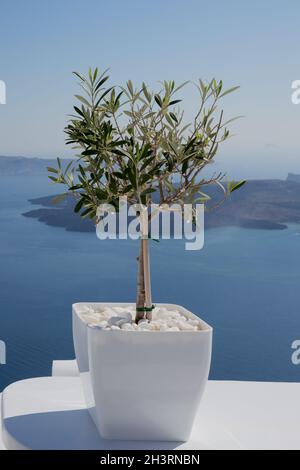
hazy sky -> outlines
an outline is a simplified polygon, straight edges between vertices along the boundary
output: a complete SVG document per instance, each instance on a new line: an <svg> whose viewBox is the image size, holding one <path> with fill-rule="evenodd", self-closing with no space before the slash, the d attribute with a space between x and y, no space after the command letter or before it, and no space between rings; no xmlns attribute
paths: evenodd
<svg viewBox="0 0 300 470"><path fill-rule="evenodd" d="M144 80L152 86L162 79L173 79L177 82L215 77L223 80L226 86L241 85L241 91L223 101L227 116L242 114L246 117L233 126L235 137L222 148L215 168L225 170L234 177L285 177L288 171L300 172L300 106L291 104L291 82L300 78L300 0L265 0L246 2L239 0L147 0L0 0L0 79L7 83L7 105L0 105L0 154L51 157L71 155L64 145L63 129L74 102L73 95L78 91L72 75L73 70L85 72L89 66L110 67L113 83L120 83L130 78L138 82ZM191 89L183 95L188 114L193 108L195 97Z"/></svg>

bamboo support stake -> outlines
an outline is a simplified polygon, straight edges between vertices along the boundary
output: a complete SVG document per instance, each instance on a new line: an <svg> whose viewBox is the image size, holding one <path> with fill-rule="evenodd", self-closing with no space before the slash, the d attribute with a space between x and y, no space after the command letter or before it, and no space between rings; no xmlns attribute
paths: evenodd
<svg viewBox="0 0 300 470"><path fill-rule="evenodd" d="M138 269L137 290L137 296L136 305L137 309L146 307L145 306L145 296L144 275L144 263L142 239L140 241L140 248L139 257L137 258L138 264ZM140 311L136 310L136 316L135 320L137 324L140 320L144 318L144 311Z"/></svg>
<svg viewBox="0 0 300 470"><path fill-rule="evenodd" d="M143 248L143 253L144 275L145 297L145 305L148 310L146 313L146 317L150 322L152 319L152 305L151 284L150 268L149 249L149 243L148 239L144 239L142 240Z"/></svg>
<svg viewBox="0 0 300 470"><path fill-rule="evenodd" d="M151 321L152 317L152 301L151 286L150 267L149 252L148 229L148 215L147 211L141 211L140 216L141 239L140 240L140 254L138 259L139 263L138 270L138 278L137 299L136 308L137 306L136 317L136 323L142 319L146 318L147 320Z"/></svg>

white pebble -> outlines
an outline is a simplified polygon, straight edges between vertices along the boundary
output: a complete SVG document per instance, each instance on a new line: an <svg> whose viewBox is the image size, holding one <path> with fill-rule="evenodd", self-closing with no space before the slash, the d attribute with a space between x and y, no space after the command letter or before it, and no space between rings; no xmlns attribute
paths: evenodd
<svg viewBox="0 0 300 470"><path fill-rule="evenodd" d="M194 331L195 327L194 326L189 324L186 322L180 321L178 325L178 328L179 326L180 330L185 331Z"/></svg>
<svg viewBox="0 0 300 470"><path fill-rule="evenodd" d="M132 317L130 313L126 312L121 316L113 316L108 320L108 324L111 326L113 325L120 326L125 323L128 323L132 321Z"/></svg>

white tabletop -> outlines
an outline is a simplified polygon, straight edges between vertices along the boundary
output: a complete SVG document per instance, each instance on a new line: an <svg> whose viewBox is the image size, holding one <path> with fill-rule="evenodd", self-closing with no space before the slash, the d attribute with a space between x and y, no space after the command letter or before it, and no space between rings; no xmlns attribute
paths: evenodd
<svg viewBox="0 0 300 470"><path fill-rule="evenodd" d="M197 416L192 438L188 443L128 442L109 441L101 439L85 407L80 381L78 377L65 377L57 376L25 380L12 384L3 393L2 399L3 403L3 442L8 449L117 449L169 449L234 449L300 449L300 436L299 432L300 412L299 400L300 394L300 384L232 382L209 382Z"/></svg>

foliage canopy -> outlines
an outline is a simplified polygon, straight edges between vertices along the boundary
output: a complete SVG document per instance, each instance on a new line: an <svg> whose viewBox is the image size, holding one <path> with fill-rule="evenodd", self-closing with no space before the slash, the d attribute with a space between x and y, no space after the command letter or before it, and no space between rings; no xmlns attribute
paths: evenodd
<svg viewBox="0 0 300 470"><path fill-rule="evenodd" d="M97 207L103 203L113 204L117 209L120 197L126 196L129 203L150 204L152 192L159 195L159 204L206 202L210 197L205 193L205 187L212 184L218 185L223 190L223 198L243 185L245 181L235 182L225 182L225 175L221 173L206 179L202 177L202 172L205 167L212 163L220 144L231 137L227 125L236 118L224 122L224 113L219 108L219 102L226 96L240 87L235 87L224 90L222 81L212 80L206 83L200 79L196 85L198 97L198 111L191 122L185 122L185 115L179 106L181 93L190 82L185 82L177 86L174 81L163 81L158 92L151 91L144 82L137 89L129 79L125 86L107 86L109 79L106 71L101 75L97 69L90 69L87 77L75 72L84 95L75 95L79 103L75 108L66 129L67 143L78 150L78 159L64 168L59 158L57 168L48 168L50 180L65 185L68 191L74 193L77 197L75 209L81 216L96 219Z"/></svg>

